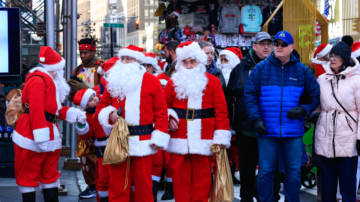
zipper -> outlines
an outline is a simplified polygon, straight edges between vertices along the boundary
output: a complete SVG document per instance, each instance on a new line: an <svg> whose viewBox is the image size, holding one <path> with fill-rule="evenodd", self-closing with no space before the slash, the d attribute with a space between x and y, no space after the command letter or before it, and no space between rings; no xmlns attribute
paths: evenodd
<svg viewBox="0 0 360 202"><path fill-rule="evenodd" d="M320 116L317 122L316 128L318 126L321 120L322 116ZM326 126L325 125L325 127L326 127Z"/></svg>
<svg viewBox="0 0 360 202"><path fill-rule="evenodd" d="M281 101L280 116L280 139L282 136L282 113L283 97L283 74L284 66L282 66L282 70L281 81Z"/></svg>
<svg viewBox="0 0 360 202"><path fill-rule="evenodd" d="M327 133L327 119L328 121L327 117L328 115L328 111L326 111L326 121L325 130L326 128L325 133L325 137Z"/></svg>
<svg viewBox="0 0 360 202"><path fill-rule="evenodd" d="M348 116L345 116L347 123L352 132L354 132L351 126L350 125L349 121L347 117Z"/></svg>
<svg viewBox="0 0 360 202"><path fill-rule="evenodd" d="M333 118L333 149L334 159L336 157L335 146L335 131L336 119L337 111L335 110Z"/></svg>

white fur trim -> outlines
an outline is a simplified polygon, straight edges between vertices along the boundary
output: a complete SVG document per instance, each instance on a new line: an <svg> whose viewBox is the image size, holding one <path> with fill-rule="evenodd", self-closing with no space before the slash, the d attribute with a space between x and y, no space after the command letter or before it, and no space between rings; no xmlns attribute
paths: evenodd
<svg viewBox="0 0 360 202"><path fill-rule="evenodd" d="M161 178L161 177L153 175L152 176L152 180L155 181L160 182Z"/></svg>
<svg viewBox="0 0 360 202"><path fill-rule="evenodd" d="M76 123L78 115L78 114L82 112L80 109L73 107L71 107L67 110L66 115L65 121L71 124L72 124Z"/></svg>
<svg viewBox="0 0 360 202"><path fill-rule="evenodd" d="M351 57L352 57L356 58L360 56L360 49L357 50L351 53Z"/></svg>
<svg viewBox="0 0 360 202"><path fill-rule="evenodd" d="M37 143L48 141L50 140L50 131L48 127L44 128L42 128L33 130L34 140Z"/></svg>
<svg viewBox="0 0 360 202"><path fill-rule="evenodd" d="M100 141L96 139L94 141L94 146L98 147L105 146L107 145L108 139L101 141Z"/></svg>
<svg viewBox="0 0 360 202"><path fill-rule="evenodd" d="M105 73L105 72L100 65L97 70L97 73L101 75L104 75Z"/></svg>
<svg viewBox="0 0 360 202"><path fill-rule="evenodd" d="M119 58L121 59L122 56L128 56L134 58L138 61L143 62L145 57L143 53L141 52L131 50L126 48L122 48L119 52Z"/></svg>
<svg viewBox="0 0 360 202"><path fill-rule="evenodd" d="M113 126L109 124L109 117L112 112L116 111L115 107L114 107L110 105L107 107L103 108L100 112L98 116L99 123L104 127L108 128L112 128Z"/></svg>
<svg viewBox="0 0 360 202"><path fill-rule="evenodd" d="M92 95L96 95L96 92L93 90L89 88L89 89L86 90L81 100L80 105L83 109L86 109L87 104L89 100Z"/></svg>
<svg viewBox="0 0 360 202"><path fill-rule="evenodd" d="M98 194L100 198L104 198L109 196L108 191L98 191Z"/></svg>
<svg viewBox="0 0 360 202"><path fill-rule="evenodd" d="M137 156L139 157L151 155L156 153L157 151L158 150L154 150L150 145L150 140L144 140L140 141L139 138L139 136L129 137L129 144L130 156Z"/></svg>
<svg viewBox="0 0 360 202"><path fill-rule="evenodd" d="M315 58L311 58L312 63L316 64L321 65L328 63L330 61L320 61Z"/></svg>
<svg viewBox="0 0 360 202"><path fill-rule="evenodd" d="M20 193L28 193L35 192L36 191L36 187L29 187L23 186L19 186L19 189Z"/></svg>
<svg viewBox="0 0 360 202"><path fill-rule="evenodd" d="M13 142L19 146L19 147L36 152L40 153L41 152L45 152L54 151L62 148L62 139L60 138L59 137L54 140L48 141L47 144L47 148L45 151L41 151L37 146L34 140L24 137L21 135L15 130L13 131L12 138ZM55 131L54 132L55 134Z"/></svg>
<svg viewBox="0 0 360 202"><path fill-rule="evenodd" d="M48 71L56 71L64 69L66 62L64 58L62 58L61 62L60 62L56 64L50 65L44 64L40 62L41 65Z"/></svg>
<svg viewBox="0 0 360 202"><path fill-rule="evenodd" d="M166 150L170 139L170 135L166 133L162 132L158 130L154 130L151 134L150 144L155 144L157 146L162 148Z"/></svg>
<svg viewBox="0 0 360 202"><path fill-rule="evenodd" d="M179 65L183 62L180 62L191 57L192 58L196 58L196 60L204 65L208 64L207 63L207 57L206 55L201 49L197 42L194 42L190 44L190 45L179 48L176 49L177 60L180 61ZM175 66L178 66L178 62L177 65Z"/></svg>
<svg viewBox="0 0 360 202"><path fill-rule="evenodd" d="M228 148L230 147L231 136L232 136L230 131L228 130L215 130L214 132L213 143L216 144L221 145L225 145L227 149Z"/></svg>
<svg viewBox="0 0 360 202"><path fill-rule="evenodd" d="M160 79L160 82L162 86L166 86L168 82L168 81L164 79Z"/></svg>
<svg viewBox="0 0 360 202"><path fill-rule="evenodd" d="M176 112L174 112L176 111L170 108L168 110L168 116L170 119L170 116L174 118L177 122L179 122L179 118Z"/></svg>
<svg viewBox="0 0 360 202"><path fill-rule="evenodd" d="M202 155L209 156L213 155L213 152L211 150L212 140L199 140L196 142L191 143L190 140L186 139L175 138L171 138L167 149L168 152L173 153L185 155L190 153L191 154L198 154Z"/></svg>
<svg viewBox="0 0 360 202"><path fill-rule="evenodd" d="M226 57L230 64L232 64L233 68L238 64L240 63L240 61L239 57L235 55L236 54L231 51L227 50L222 50L220 53L219 57L220 59L222 55L226 56Z"/></svg>
<svg viewBox="0 0 360 202"><path fill-rule="evenodd" d="M317 58L321 58L325 56L325 55L331 51L332 47L332 45L328 44L326 46L322 51L317 54L316 55Z"/></svg>
<svg viewBox="0 0 360 202"><path fill-rule="evenodd" d="M162 71L159 65L158 66L158 62L155 58L149 57L145 57L143 61L143 63L147 64L151 64L154 68L157 74L163 73L162 72Z"/></svg>
<svg viewBox="0 0 360 202"><path fill-rule="evenodd" d="M86 124L84 128L79 128L77 124L76 125L76 133L79 135L84 135L89 132L89 125L86 121Z"/></svg>
<svg viewBox="0 0 360 202"><path fill-rule="evenodd" d="M165 181L168 182L172 183L172 178L168 177L165 176Z"/></svg>
<svg viewBox="0 0 360 202"><path fill-rule="evenodd" d="M60 182L58 178L55 182L46 184L40 182L40 187L41 189L45 189L56 188L60 186Z"/></svg>
<svg viewBox="0 0 360 202"><path fill-rule="evenodd" d="M169 15L174 15L178 17L181 15L177 12L175 11L174 11Z"/></svg>

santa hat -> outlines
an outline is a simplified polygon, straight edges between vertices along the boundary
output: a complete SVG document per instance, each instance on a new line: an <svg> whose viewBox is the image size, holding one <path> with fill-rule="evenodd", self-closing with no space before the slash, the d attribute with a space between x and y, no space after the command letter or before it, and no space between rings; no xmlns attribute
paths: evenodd
<svg viewBox="0 0 360 202"><path fill-rule="evenodd" d="M55 51L50 47L46 46L41 46L40 49L39 56L38 54L39 63L48 71L55 71L62 70L65 66L65 60Z"/></svg>
<svg viewBox="0 0 360 202"><path fill-rule="evenodd" d="M206 55L201 49L197 42L189 41L187 42L186 42L179 44L176 50L177 59L178 61L182 61L191 57L192 58L196 58L198 62L203 63L201 64L206 65L207 63L207 57Z"/></svg>
<svg viewBox="0 0 360 202"><path fill-rule="evenodd" d="M154 68L156 73L161 73L162 71L160 67L158 66L158 62L153 53L144 53L145 59L144 58L143 63L147 64L151 64Z"/></svg>
<svg viewBox="0 0 360 202"><path fill-rule="evenodd" d="M130 45L127 47L122 48L119 52L119 58L121 58L123 56L128 56L134 58L138 61L143 62L143 61L145 57L143 53L143 48L132 45Z"/></svg>
<svg viewBox="0 0 360 202"><path fill-rule="evenodd" d="M220 59L222 55L226 56L226 57L230 64L233 64L233 68L234 67L241 62L240 61L243 57L240 49L232 47L221 51L219 57Z"/></svg>
<svg viewBox="0 0 360 202"><path fill-rule="evenodd" d="M163 61L159 63L159 65L162 71L166 71L165 70L167 66L168 65L166 61Z"/></svg>
<svg viewBox="0 0 360 202"><path fill-rule="evenodd" d="M103 63L102 63L101 67L98 68L97 71L98 74L103 75L111 69L119 60L119 58L117 57L113 57L111 58L105 62Z"/></svg>
<svg viewBox="0 0 360 202"><path fill-rule="evenodd" d="M92 95L96 95L96 92L93 90L89 88L90 89L82 89L78 91L75 95L73 99L73 103L74 105L78 105L82 107L84 109L86 109L87 104L89 100Z"/></svg>
<svg viewBox="0 0 360 202"><path fill-rule="evenodd" d="M351 47L351 57L358 58L360 55L360 41L357 41L353 43Z"/></svg>
<svg viewBox="0 0 360 202"><path fill-rule="evenodd" d="M313 63L317 64L321 64L323 62L316 59L318 58L321 58L325 56L325 55L329 53L332 47L330 44L323 44L319 45L314 54L313 58L311 59Z"/></svg>

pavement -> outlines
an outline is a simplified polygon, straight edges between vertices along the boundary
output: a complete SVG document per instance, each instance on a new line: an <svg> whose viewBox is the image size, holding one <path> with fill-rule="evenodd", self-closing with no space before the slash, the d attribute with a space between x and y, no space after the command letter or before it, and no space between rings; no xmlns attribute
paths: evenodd
<svg viewBox="0 0 360 202"><path fill-rule="evenodd" d="M68 196L59 196L59 202L96 202L96 198L89 199L85 199L79 200L78 195L82 191L86 189L87 185L86 185L81 171L73 171L63 170L64 161L66 157L60 157L58 168L61 174L60 180L61 184L65 185L65 188L68 189ZM22 197L16 184L14 178L0 178L0 202L22 202ZM300 192L300 202L316 202L316 187L312 189L307 189L303 187ZM240 189L240 185L235 185L234 188L235 197L234 202L240 202L240 196L239 198ZM44 202L40 188L38 188L36 194L36 202ZM158 202L165 202L160 200L165 191L158 191ZM283 188L282 187L280 192L281 198L280 202L284 202ZM175 200L168 200L167 202L175 202Z"/></svg>

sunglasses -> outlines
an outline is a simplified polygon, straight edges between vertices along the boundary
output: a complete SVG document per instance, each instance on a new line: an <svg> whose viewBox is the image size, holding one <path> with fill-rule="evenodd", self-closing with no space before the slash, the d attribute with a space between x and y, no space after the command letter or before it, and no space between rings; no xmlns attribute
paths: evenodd
<svg viewBox="0 0 360 202"><path fill-rule="evenodd" d="M152 64L143 64L144 67L152 67Z"/></svg>
<svg viewBox="0 0 360 202"><path fill-rule="evenodd" d="M276 47L279 47L280 46L284 48L289 46L290 45L284 42L279 42L275 41L274 43L273 41L273 45Z"/></svg>

